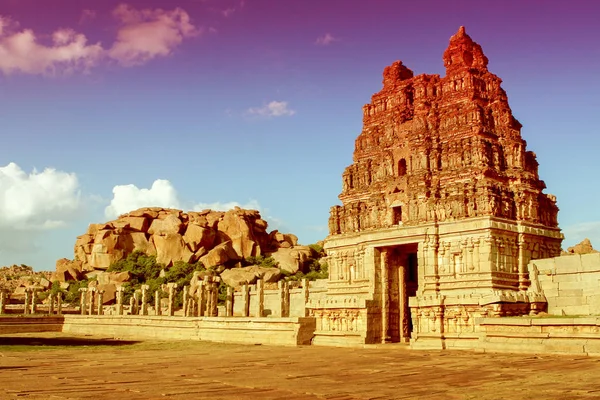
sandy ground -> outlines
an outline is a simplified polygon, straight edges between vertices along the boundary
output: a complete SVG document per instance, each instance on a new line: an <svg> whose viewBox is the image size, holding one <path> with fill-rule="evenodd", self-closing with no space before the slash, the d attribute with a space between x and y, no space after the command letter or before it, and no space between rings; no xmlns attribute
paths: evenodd
<svg viewBox="0 0 600 400"><path fill-rule="evenodd" d="M0 336L0 399L286 399L512 399L600 399L600 358L565 356L488 354L452 351L412 351L403 346L356 349L311 347L282 347L237 345L196 342L144 342L122 341L92 337L73 337L56 333Z"/></svg>

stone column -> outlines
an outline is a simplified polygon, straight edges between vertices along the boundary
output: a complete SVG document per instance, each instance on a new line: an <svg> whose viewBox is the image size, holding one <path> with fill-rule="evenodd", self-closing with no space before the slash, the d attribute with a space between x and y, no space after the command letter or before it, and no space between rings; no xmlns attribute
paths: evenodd
<svg viewBox="0 0 600 400"><path fill-rule="evenodd" d="M62 292L58 292L57 295L57 315L62 315Z"/></svg>
<svg viewBox="0 0 600 400"><path fill-rule="evenodd" d="M149 291L150 287L151 286L143 284L145 285L141 285L141 309L140 314L143 315L148 315L148 306L147 301L148 303L147 297L148 289Z"/></svg>
<svg viewBox="0 0 600 400"><path fill-rule="evenodd" d="M25 294L24 307L23 314L25 315L29 314L29 310L30 298L31 297L29 288L26 288L25 290Z"/></svg>
<svg viewBox="0 0 600 400"><path fill-rule="evenodd" d="M212 303L211 316L218 316L218 296L220 280L220 277L216 277L213 279L212 288Z"/></svg>
<svg viewBox="0 0 600 400"><path fill-rule="evenodd" d="M123 294L124 290L123 286L117 286L116 289L116 315L123 315Z"/></svg>
<svg viewBox="0 0 600 400"><path fill-rule="evenodd" d="M93 315L94 307L94 292L97 290L93 287L88 288L88 290L89 295L88 296L89 301L88 306L88 313L89 315Z"/></svg>
<svg viewBox="0 0 600 400"><path fill-rule="evenodd" d="M85 315L86 313L86 296L87 288L81 288L79 289L80 295L80 313L81 315Z"/></svg>
<svg viewBox="0 0 600 400"><path fill-rule="evenodd" d="M97 315L103 315L103 296L105 292L105 290L97 290L96 295L97 301L96 299L97 305Z"/></svg>
<svg viewBox="0 0 600 400"><path fill-rule="evenodd" d="M246 282L242 288L242 299L243 305L242 309L244 318L249 316L250 302L250 292L249 287L247 283Z"/></svg>
<svg viewBox="0 0 600 400"><path fill-rule="evenodd" d="M234 295L233 288L229 286L227 287L226 306L226 316L230 317L233 316L234 302Z"/></svg>
<svg viewBox="0 0 600 400"><path fill-rule="evenodd" d="M518 269L519 291L527 291L529 284L528 278L527 264L525 258L525 250L526 245L525 240L525 235L522 233L518 233Z"/></svg>
<svg viewBox="0 0 600 400"><path fill-rule="evenodd" d="M310 282L306 279L302 279L302 292L303 306L304 310L302 316L306 317L309 316L309 310L305 307L309 300L310 290ZM284 290L285 290L286 307L287 317L289 317L291 312L290 309L290 299L289 286L289 282L286 282Z"/></svg>
<svg viewBox="0 0 600 400"><path fill-rule="evenodd" d="M189 286L188 287L187 285L182 288L183 292L182 300L183 310L183 315L186 317L190 316L189 315L188 303L188 299L189 293L188 294Z"/></svg>
<svg viewBox="0 0 600 400"><path fill-rule="evenodd" d="M160 289L155 291L155 298L154 296L155 302L155 313L158 317L159 316L162 314L161 303L161 291Z"/></svg>
<svg viewBox="0 0 600 400"><path fill-rule="evenodd" d="M53 315L54 313L54 295L51 291L48 296L48 313L49 315Z"/></svg>
<svg viewBox="0 0 600 400"><path fill-rule="evenodd" d="M174 303L175 291L177 287L177 283L169 283L167 284L169 292L168 313L169 317L174 315Z"/></svg>
<svg viewBox="0 0 600 400"><path fill-rule="evenodd" d="M211 276L206 277L206 316L210 317L215 316L216 305L214 293L215 286L212 275Z"/></svg>
<svg viewBox="0 0 600 400"><path fill-rule="evenodd" d="M35 314L37 310L37 294L38 290L34 288L31 291L31 305L30 312L31 314Z"/></svg>
<svg viewBox="0 0 600 400"><path fill-rule="evenodd" d="M257 300L258 298L257 304L258 302L257 309L257 316L259 317L263 317L264 315L264 280L262 279L258 279L256 284L257 290Z"/></svg>
<svg viewBox="0 0 600 400"><path fill-rule="evenodd" d="M386 249L381 251L380 257L381 279L381 318L381 340L383 344L390 340L389 334L389 276L388 272L389 264L389 251Z"/></svg>
<svg viewBox="0 0 600 400"><path fill-rule="evenodd" d="M135 296L131 296L129 300L129 315L135 315L136 313L136 301Z"/></svg>
<svg viewBox="0 0 600 400"><path fill-rule="evenodd" d="M197 301L198 305L197 312L197 316L202 317L205 315L206 307L206 288L203 280L198 282L197 297Z"/></svg>
<svg viewBox="0 0 600 400"><path fill-rule="evenodd" d="M400 310L399 308L400 330L400 342L408 342L410 339L409 320L410 316L410 311L408 303L407 286L407 258L405 255L402 261L398 267L399 302Z"/></svg>
<svg viewBox="0 0 600 400"><path fill-rule="evenodd" d="M131 313L132 315L136 315L140 314L140 304L141 292L139 289L134 292L133 298L133 306L131 309ZM131 300L130 303L131 305Z"/></svg>
<svg viewBox="0 0 600 400"><path fill-rule="evenodd" d="M7 301L7 291L4 289L0 289L0 314L4 314L5 312L6 305Z"/></svg>
<svg viewBox="0 0 600 400"><path fill-rule="evenodd" d="M280 280L279 282L278 280L278 289L279 303L280 311L279 316L282 317L287 317L286 313L285 294L285 289L284 291L285 282L284 280Z"/></svg>

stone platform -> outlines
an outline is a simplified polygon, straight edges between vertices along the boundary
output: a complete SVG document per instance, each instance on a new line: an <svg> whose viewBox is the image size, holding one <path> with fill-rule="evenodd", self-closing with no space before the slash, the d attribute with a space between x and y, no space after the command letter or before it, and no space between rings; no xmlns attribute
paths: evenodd
<svg viewBox="0 0 600 400"><path fill-rule="evenodd" d="M92 334L131 339L186 340L195 340L234 343L282 345L286 346L309 345L316 327L314 318L299 317L279 318L227 317L178 317L154 316L129 316L65 315L62 332L78 335Z"/></svg>
<svg viewBox="0 0 600 400"><path fill-rule="evenodd" d="M469 333L444 333L442 340L439 335L423 336L416 340L411 342L411 348L418 349L450 349L492 352L542 354L562 354L600 356L600 317L504 317L502 318L476 318L475 323L475 332Z"/></svg>

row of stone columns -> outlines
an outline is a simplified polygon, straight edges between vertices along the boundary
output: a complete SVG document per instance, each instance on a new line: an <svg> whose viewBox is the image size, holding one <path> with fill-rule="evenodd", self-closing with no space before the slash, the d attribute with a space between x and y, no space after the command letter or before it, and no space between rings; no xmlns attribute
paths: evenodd
<svg viewBox="0 0 600 400"><path fill-rule="evenodd" d="M37 288L26 288L25 292L25 296L23 314L36 314L38 311L37 305L38 293L41 290ZM55 308L55 301L57 314L62 314L62 293L59 292L56 296L52 293L49 294L47 304L48 302L48 314L54 314ZM4 314L6 311L6 306L8 303L9 297L8 292L4 289L0 289L0 314Z"/></svg>
<svg viewBox="0 0 600 400"><path fill-rule="evenodd" d="M103 315L103 296L105 292L104 290L99 290L93 287L79 289L80 295L80 311L81 315L92 315L94 314L99 315Z"/></svg>

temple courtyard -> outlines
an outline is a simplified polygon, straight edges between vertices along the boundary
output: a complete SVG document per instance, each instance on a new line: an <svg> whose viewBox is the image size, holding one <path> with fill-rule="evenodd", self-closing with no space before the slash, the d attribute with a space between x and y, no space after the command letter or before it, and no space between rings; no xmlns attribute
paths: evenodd
<svg viewBox="0 0 600 400"><path fill-rule="evenodd" d="M402 344L366 346L362 348L339 348L310 346L286 347L224 344L186 341L170 342L148 341L128 341L96 336L75 336L63 333L37 333L1 336L0 341L0 399L157 399L166 398L191 399L409 399L567 399L600 397L600 358L576 356L498 354L455 351L414 351Z"/></svg>

